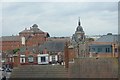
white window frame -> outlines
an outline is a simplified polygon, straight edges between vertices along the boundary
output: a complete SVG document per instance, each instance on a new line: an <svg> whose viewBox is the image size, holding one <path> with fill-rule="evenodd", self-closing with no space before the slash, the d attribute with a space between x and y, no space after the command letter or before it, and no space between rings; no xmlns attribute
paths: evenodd
<svg viewBox="0 0 120 80"><path fill-rule="evenodd" d="M25 55L20 55L20 63L25 63Z"/></svg>

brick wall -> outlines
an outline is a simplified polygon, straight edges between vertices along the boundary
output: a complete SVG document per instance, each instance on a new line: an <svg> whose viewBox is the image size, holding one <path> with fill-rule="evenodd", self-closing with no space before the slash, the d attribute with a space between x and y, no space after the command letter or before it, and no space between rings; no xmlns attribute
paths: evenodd
<svg viewBox="0 0 120 80"><path fill-rule="evenodd" d="M20 47L21 45L21 41L3 41L2 44L2 51L12 50Z"/></svg>
<svg viewBox="0 0 120 80"><path fill-rule="evenodd" d="M79 59L75 59L75 63L71 63L69 67L69 73L70 77L75 78L117 78L118 76L118 63L116 58L101 58L97 59L93 58L77 58Z"/></svg>

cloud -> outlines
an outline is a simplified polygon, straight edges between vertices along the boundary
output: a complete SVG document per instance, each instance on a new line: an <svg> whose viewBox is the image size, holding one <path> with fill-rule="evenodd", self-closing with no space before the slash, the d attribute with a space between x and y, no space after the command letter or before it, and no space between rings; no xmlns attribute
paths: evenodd
<svg viewBox="0 0 120 80"><path fill-rule="evenodd" d="M3 2L118 2L120 0L0 0Z"/></svg>
<svg viewBox="0 0 120 80"><path fill-rule="evenodd" d="M0 35L2 35L2 4L0 2Z"/></svg>
<svg viewBox="0 0 120 80"><path fill-rule="evenodd" d="M91 3L89 2L75 3L77 2L71 3L66 3L62 2L58 3L54 3L46 2L48 3L40 2L32 2L34 3L29 2L15 3L9 3L9 2L3 4L3 26L3 34L1 35L8 35L17 34L21 31L26 27L28 28L32 26L34 23L39 25L39 27L41 30L49 32L51 35L52 36L72 36L73 32L74 33L77 26L78 17L81 17L81 23L87 35L88 34L105 34L108 32L118 33L117 32L117 16L118 18L117 3L115 2L100 2L102 3L95 2ZM10 30L7 30L8 29Z"/></svg>

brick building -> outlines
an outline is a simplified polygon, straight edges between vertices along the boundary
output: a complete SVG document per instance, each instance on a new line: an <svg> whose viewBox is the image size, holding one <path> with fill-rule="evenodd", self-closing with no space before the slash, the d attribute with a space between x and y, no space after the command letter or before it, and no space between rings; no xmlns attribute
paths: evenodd
<svg viewBox="0 0 120 80"><path fill-rule="evenodd" d="M98 55L100 57L118 57L118 35L106 34L108 35L104 35L95 41L91 43L89 47L90 47L90 54L92 54L91 57L93 55L94 56Z"/></svg>
<svg viewBox="0 0 120 80"><path fill-rule="evenodd" d="M2 46L2 50L0 51L4 52L8 52L13 50L17 48L20 48L22 46L27 46L25 47L30 46L34 46L39 45L43 43L47 40L48 36L49 37L51 36L46 32L44 32L37 27L39 26L35 24L31 27L30 28L30 29L25 28L25 30L21 31L19 34L19 36L2 36L1 38L1 42L2 44L0 46Z"/></svg>
<svg viewBox="0 0 120 80"><path fill-rule="evenodd" d="M50 36L47 32L43 32L43 31L39 29L37 24L35 24L31 27L30 28L30 29L25 28L25 30L21 31L19 34L20 37L25 37L25 41L24 41L26 46L34 46L39 45L43 43L47 40L48 36L49 38Z"/></svg>
<svg viewBox="0 0 120 80"><path fill-rule="evenodd" d="M15 36L11 35L13 36L2 36L0 39L1 40L0 43L1 43L0 45L1 49L0 50L2 53L2 54L6 54L4 60L6 63L7 64L13 64L14 61L14 65L17 66L20 61L17 56L20 54L17 55L14 53L19 52L20 49L23 48L26 50L25 53L27 53L27 49L29 47L37 46L43 43L47 40L48 37L50 37L49 33L45 32L43 32L43 31L39 29L37 24L35 24L31 27L29 28L31 29L24 28L26 29L22 31L18 34L20 35Z"/></svg>
<svg viewBox="0 0 120 80"><path fill-rule="evenodd" d="M66 38L62 38L56 37L58 38L53 38L47 39L49 40L45 42L40 45L29 47L28 46L27 50L25 46L21 47L19 52L16 53L16 56L12 57L15 59L16 58L15 62L14 60L15 66L27 64L27 65L30 64L56 64L64 61L64 51L65 43L70 41L69 40L69 39L65 37ZM68 45L69 56L69 60L72 61L73 61L73 60L75 57L74 50L72 46Z"/></svg>
<svg viewBox="0 0 120 80"><path fill-rule="evenodd" d="M20 36L2 36L1 39L2 37L1 41L1 45L0 45L2 50L0 51L5 52L11 52L9 51L16 49L14 48L18 48L23 45L21 45L21 40Z"/></svg>

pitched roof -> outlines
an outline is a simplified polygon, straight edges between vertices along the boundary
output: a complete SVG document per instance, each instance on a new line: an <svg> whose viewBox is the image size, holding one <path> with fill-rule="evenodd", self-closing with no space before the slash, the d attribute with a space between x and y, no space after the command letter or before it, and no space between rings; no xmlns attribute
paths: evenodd
<svg viewBox="0 0 120 80"><path fill-rule="evenodd" d="M103 36L96 40L95 42L117 42L118 40L118 35L103 35Z"/></svg>
<svg viewBox="0 0 120 80"><path fill-rule="evenodd" d="M29 47L30 46L25 47L27 46L24 46L20 47L20 53L24 53L26 51L26 47L28 51L33 53L37 53L38 47L39 46L35 46Z"/></svg>
<svg viewBox="0 0 120 80"><path fill-rule="evenodd" d="M31 29L24 28L26 29L22 31L18 34L25 33L45 33L43 31L39 29L37 24L35 24L31 27L29 28Z"/></svg>
<svg viewBox="0 0 120 80"><path fill-rule="evenodd" d="M17 36L2 36L1 38L0 36L0 40L5 41L21 41L21 37Z"/></svg>
<svg viewBox="0 0 120 80"><path fill-rule="evenodd" d="M36 46L29 47L27 46L28 47L24 46L20 47L20 53L24 53L26 51L26 47L28 51L33 53L37 53L37 51L42 52L46 49L48 50L46 51L53 52L60 52L64 51L65 42L67 41L59 40L54 41L56 40L52 41L48 41L40 45L38 46L40 47Z"/></svg>
<svg viewBox="0 0 120 80"><path fill-rule="evenodd" d="M53 52L57 52L61 51L59 52L64 51L64 47L65 43L64 41L48 41L43 44L39 46L39 50L42 51L43 51L46 47L47 51Z"/></svg>

